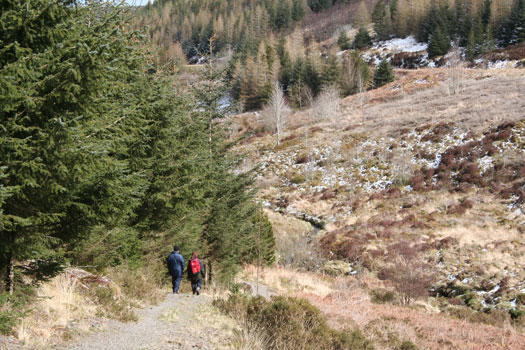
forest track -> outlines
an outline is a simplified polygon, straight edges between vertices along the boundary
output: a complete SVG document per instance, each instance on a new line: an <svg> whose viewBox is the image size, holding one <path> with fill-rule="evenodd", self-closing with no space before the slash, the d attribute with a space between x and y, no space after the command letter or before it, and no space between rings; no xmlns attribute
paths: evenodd
<svg viewBox="0 0 525 350"><path fill-rule="evenodd" d="M212 298L206 295L194 296L186 294L169 294L163 302L158 305L136 310L139 317L139 322L124 323L112 320L108 321L107 327L99 332L95 332L68 344L54 347L56 349L87 350L145 350L170 349L185 350L195 349L210 350L229 348L225 343L228 337L224 330L226 328L215 321L221 317L212 306Z"/></svg>

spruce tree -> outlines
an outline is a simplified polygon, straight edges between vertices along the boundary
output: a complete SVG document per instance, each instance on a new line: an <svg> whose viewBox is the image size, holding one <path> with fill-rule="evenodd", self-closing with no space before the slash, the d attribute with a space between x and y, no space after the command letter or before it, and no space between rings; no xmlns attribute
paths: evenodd
<svg viewBox="0 0 525 350"><path fill-rule="evenodd" d="M337 43L341 49L342 50L346 50L350 49L351 45L351 43L350 39L347 34L345 30L341 30L341 31L338 38Z"/></svg>
<svg viewBox="0 0 525 350"><path fill-rule="evenodd" d="M499 44L505 46L525 41L525 0L514 0L513 6L509 14L508 18L504 20L498 31L498 38Z"/></svg>
<svg viewBox="0 0 525 350"><path fill-rule="evenodd" d="M376 70L374 74L374 87L377 88L387 84L393 81L395 77L393 71L393 70L389 62L385 59L383 59Z"/></svg>
<svg viewBox="0 0 525 350"><path fill-rule="evenodd" d="M0 162L3 171L0 188L4 188L0 213L0 234L4 243L0 248L0 255L9 276L14 261L26 259L59 261L64 258L64 244L85 238L95 225L116 226L130 218L140 201L145 182L143 175L133 171L131 160L134 150L132 146L139 134L127 132L135 126L143 127L129 94L135 80L134 73L140 67L142 59L136 47L128 44L137 40L136 33L130 30L116 31L116 27L129 27L123 16L123 8L109 4L89 3L78 7L71 1L38 0L30 2L7 1L2 3L0 38L0 87L1 123ZM8 288L14 286L10 277Z"/></svg>
<svg viewBox="0 0 525 350"><path fill-rule="evenodd" d="M372 40L369 34L367 29L363 27L360 27L358 33L357 33L353 43L352 47L359 50L366 47L371 45L372 44Z"/></svg>
<svg viewBox="0 0 525 350"><path fill-rule="evenodd" d="M386 6L383 0L380 0L375 6L371 17L374 25L374 29L379 39L385 39L390 33L391 28L389 26L390 21L386 21L388 16Z"/></svg>
<svg viewBox="0 0 525 350"><path fill-rule="evenodd" d="M450 48L450 40L447 34L439 27L432 33L430 37L427 50L429 57L432 58L438 56L445 55Z"/></svg>
<svg viewBox="0 0 525 350"><path fill-rule="evenodd" d="M341 71L339 63L336 55L330 54L327 59L324 65L323 72L321 76L322 87L330 86L339 81L341 75Z"/></svg>
<svg viewBox="0 0 525 350"><path fill-rule="evenodd" d="M293 0L292 14L292 18L294 21L298 21L302 19L303 18L305 14L305 10L303 7L303 1L301 0Z"/></svg>

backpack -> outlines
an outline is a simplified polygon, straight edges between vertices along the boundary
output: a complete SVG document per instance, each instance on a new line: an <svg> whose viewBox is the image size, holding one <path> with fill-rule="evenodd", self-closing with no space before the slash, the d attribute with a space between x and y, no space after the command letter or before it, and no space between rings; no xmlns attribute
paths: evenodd
<svg viewBox="0 0 525 350"><path fill-rule="evenodd" d="M201 266L200 262L198 258L195 259L190 261L190 265L192 274L196 274L200 272L201 268Z"/></svg>

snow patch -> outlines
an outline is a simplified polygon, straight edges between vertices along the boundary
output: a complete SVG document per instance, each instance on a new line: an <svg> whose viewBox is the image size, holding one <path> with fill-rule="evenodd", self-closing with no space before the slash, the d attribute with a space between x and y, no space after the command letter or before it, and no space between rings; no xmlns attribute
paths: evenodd
<svg viewBox="0 0 525 350"><path fill-rule="evenodd" d="M377 43L373 48L378 49L394 51L401 52L417 52L426 50L428 46L426 43L419 43L413 36L409 36L405 38L395 38L390 40Z"/></svg>

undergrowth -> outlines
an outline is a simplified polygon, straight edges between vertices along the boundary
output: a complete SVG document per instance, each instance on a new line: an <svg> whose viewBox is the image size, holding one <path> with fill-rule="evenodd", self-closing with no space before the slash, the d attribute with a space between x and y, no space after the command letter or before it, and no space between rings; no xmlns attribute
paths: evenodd
<svg viewBox="0 0 525 350"><path fill-rule="evenodd" d="M289 349L304 350L374 350L372 343L363 335L359 329L351 329L340 331L330 328L325 318L318 309L306 300L290 297L276 297L269 301L261 297L250 297L242 295L234 294L227 299L217 300L213 303L223 312L237 319L243 320L247 327L258 330L258 335L266 339L266 349L273 350L285 350Z"/></svg>
<svg viewBox="0 0 525 350"><path fill-rule="evenodd" d="M10 295L6 292L0 294L0 334L6 335L10 335L14 327L19 323L20 319L28 313L28 305L34 297L34 289L30 287L16 289L14 294Z"/></svg>

